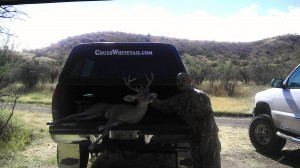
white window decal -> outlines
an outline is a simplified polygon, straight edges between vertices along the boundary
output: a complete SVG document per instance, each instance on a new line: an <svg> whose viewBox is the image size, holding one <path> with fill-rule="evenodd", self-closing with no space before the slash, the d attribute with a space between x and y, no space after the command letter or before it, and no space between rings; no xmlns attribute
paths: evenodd
<svg viewBox="0 0 300 168"><path fill-rule="evenodd" d="M123 50L113 49L111 50L106 51L100 50L95 50L95 55L98 55L96 56L101 55L152 55L153 53L153 51L129 51Z"/></svg>

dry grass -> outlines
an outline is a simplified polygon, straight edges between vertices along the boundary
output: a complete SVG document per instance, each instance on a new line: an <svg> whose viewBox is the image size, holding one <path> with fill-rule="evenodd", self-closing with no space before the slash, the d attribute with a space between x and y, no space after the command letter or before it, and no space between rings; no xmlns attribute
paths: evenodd
<svg viewBox="0 0 300 168"><path fill-rule="evenodd" d="M25 149L18 152L11 152L7 154L9 155L6 159L0 160L1 167L6 168L10 168L37 167L41 167L47 168L56 167L56 144L52 141L48 132L48 127L46 124L47 121L51 120L51 115L52 114L21 111L15 111L15 114L13 118L13 122L20 122L20 126L25 128L31 130L32 140L30 144Z"/></svg>
<svg viewBox="0 0 300 168"><path fill-rule="evenodd" d="M25 94L21 96L18 100L19 103L33 104L46 105L50 105L52 100L52 93L45 91L43 92L34 92Z"/></svg>
<svg viewBox="0 0 300 168"><path fill-rule="evenodd" d="M214 112L227 113L236 113L247 114L251 114L251 111L253 106L254 98L239 98L221 97L211 97L211 101Z"/></svg>
<svg viewBox="0 0 300 168"><path fill-rule="evenodd" d="M266 86L259 86L251 84L247 85L239 84L235 89L235 96L233 97L229 97L226 92L220 85L216 85L212 88L206 83L204 83L202 87L204 92L205 92L210 96L214 112L223 113L232 113L247 114L251 114L252 108L254 104L254 97L257 92L264 90L270 87ZM201 90L201 86L197 87Z"/></svg>
<svg viewBox="0 0 300 168"><path fill-rule="evenodd" d="M40 86L39 86L32 90L25 91L18 100L18 103L33 104L46 105L50 105L52 101L52 96L55 86L54 84L45 84Z"/></svg>

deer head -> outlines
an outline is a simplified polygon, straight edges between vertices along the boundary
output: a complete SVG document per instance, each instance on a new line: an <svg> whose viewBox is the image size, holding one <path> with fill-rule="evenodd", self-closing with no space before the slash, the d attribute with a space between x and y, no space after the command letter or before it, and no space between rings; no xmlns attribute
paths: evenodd
<svg viewBox="0 0 300 168"><path fill-rule="evenodd" d="M138 88L133 88L130 83L137 79L136 78L132 79L131 80L130 75L127 80L125 78L124 81L126 86L130 89L136 92L136 94L134 95L127 95L122 99L128 102L133 102L134 100L138 100L138 104L147 104L151 103L155 98L156 100L157 94L155 93L151 93L149 92L149 88L154 79L154 75L155 74L151 73L151 79L149 79L147 75L145 75L148 82L147 81L147 85L143 86L141 86Z"/></svg>

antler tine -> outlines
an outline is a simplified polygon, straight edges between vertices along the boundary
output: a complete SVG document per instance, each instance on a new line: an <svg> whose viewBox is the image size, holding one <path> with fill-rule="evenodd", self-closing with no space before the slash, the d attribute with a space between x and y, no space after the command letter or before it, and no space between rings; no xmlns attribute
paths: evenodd
<svg viewBox="0 0 300 168"><path fill-rule="evenodd" d="M124 81L126 86L130 89L136 92L138 92L138 89L131 87L130 85L132 81L136 80L136 78L132 79L130 79L130 74L127 80L125 79L127 78L123 78Z"/></svg>
<svg viewBox="0 0 300 168"><path fill-rule="evenodd" d="M147 79L148 82L146 88L148 89L153 81L154 79L154 75L155 74L151 73L151 79L149 79L147 75L145 75Z"/></svg>

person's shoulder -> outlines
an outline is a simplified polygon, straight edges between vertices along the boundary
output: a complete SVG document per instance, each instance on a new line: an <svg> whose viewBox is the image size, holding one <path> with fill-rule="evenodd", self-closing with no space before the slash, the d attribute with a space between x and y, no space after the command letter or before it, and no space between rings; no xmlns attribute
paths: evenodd
<svg viewBox="0 0 300 168"><path fill-rule="evenodd" d="M193 87L194 92L199 95L206 95L206 93L201 90L194 88Z"/></svg>
<svg viewBox="0 0 300 168"><path fill-rule="evenodd" d="M193 88L194 91L198 93L205 93L203 91L195 88Z"/></svg>
<svg viewBox="0 0 300 168"><path fill-rule="evenodd" d="M210 103L210 98L209 97L204 91L194 88L194 90L195 96L196 96L202 100L205 101L209 101Z"/></svg>

